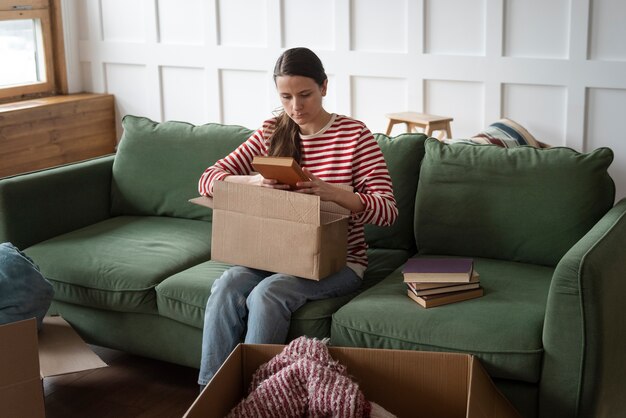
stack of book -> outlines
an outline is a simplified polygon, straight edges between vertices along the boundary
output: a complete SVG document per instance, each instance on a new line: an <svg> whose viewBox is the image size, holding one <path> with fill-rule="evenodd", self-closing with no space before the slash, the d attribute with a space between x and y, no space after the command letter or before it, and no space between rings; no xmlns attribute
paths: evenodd
<svg viewBox="0 0 626 418"><path fill-rule="evenodd" d="M423 307L428 308L480 297L483 293L483 289L480 285L479 274L473 267L473 259L469 258L412 258L407 261L403 270L404 280L408 288L407 292L408 296Z"/></svg>

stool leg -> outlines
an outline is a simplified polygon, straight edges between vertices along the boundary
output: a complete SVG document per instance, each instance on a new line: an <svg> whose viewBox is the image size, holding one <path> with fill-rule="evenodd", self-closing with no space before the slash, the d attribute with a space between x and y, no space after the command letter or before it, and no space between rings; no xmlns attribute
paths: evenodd
<svg viewBox="0 0 626 418"><path fill-rule="evenodd" d="M386 135L389 136L395 123L394 121L390 119L388 123L387 129L386 131Z"/></svg>
<svg viewBox="0 0 626 418"><path fill-rule="evenodd" d="M427 137L432 137L432 134L434 130L432 125L430 124L428 124L425 130Z"/></svg>
<svg viewBox="0 0 626 418"><path fill-rule="evenodd" d="M450 122L447 122L446 125L446 131L447 137L448 139L452 139L451 129L450 124Z"/></svg>

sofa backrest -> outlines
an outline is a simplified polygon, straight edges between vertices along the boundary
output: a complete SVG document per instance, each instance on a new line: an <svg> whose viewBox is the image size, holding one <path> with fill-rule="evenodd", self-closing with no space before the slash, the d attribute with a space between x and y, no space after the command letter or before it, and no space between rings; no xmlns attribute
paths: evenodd
<svg viewBox="0 0 626 418"><path fill-rule="evenodd" d="M188 123L172 121L159 123L144 117L128 116L123 117L122 125L124 130L113 165L113 174L111 195L113 215L169 216L196 219L211 220L211 213L210 209L189 203L188 199L198 196L198 180L205 169L232 151L251 135L252 131L244 127L215 124L208 124L197 126Z"/></svg>
<svg viewBox="0 0 626 418"><path fill-rule="evenodd" d="M607 171L613 159L613 152L607 148L600 148L585 154L566 147L539 149L527 146L507 149L492 145L444 144L434 139L428 139L425 146L426 152L421 168L416 200L414 232L419 252L425 254L445 254L493 258L555 266L561 258L614 204L615 186Z"/></svg>
<svg viewBox="0 0 626 418"><path fill-rule="evenodd" d="M420 165L425 153L424 146L427 135L416 133L398 135L392 138L382 134L374 135L382 151L392 180L394 193L398 209L398 217L395 223L389 227L381 227L369 224L365 226L365 234L368 245L374 248L381 248L415 250L415 241L413 233L415 198L419 176Z"/></svg>

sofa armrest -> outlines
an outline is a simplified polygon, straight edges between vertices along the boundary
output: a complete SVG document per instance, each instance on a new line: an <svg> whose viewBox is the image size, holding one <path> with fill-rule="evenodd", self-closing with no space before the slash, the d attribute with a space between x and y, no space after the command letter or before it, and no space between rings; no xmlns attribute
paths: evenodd
<svg viewBox="0 0 626 418"><path fill-rule="evenodd" d="M624 351L626 347L626 312L623 299L626 293L626 198L614 206L583 238L570 249L557 266L550 288L543 335L545 353L540 389L540 409L542 417L557 416L571 417L620 415L626 408L626 389Z"/></svg>
<svg viewBox="0 0 626 418"><path fill-rule="evenodd" d="M110 198L113 158L111 155L90 160L30 173L0 179L0 242L10 242L22 249L55 236L80 228L110 217Z"/></svg>

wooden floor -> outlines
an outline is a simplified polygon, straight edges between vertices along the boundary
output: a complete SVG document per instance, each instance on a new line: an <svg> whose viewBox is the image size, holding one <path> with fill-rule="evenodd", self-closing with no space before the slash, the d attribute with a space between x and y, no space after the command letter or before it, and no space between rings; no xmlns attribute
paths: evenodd
<svg viewBox="0 0 626 418"><path fill-rule="evenodd" d="M107 363L109 367L44 379L46 418L177 418L182 417L198 394L197 376L199 370L135 356L113 350L92 346L93 350Z"/></svg>

